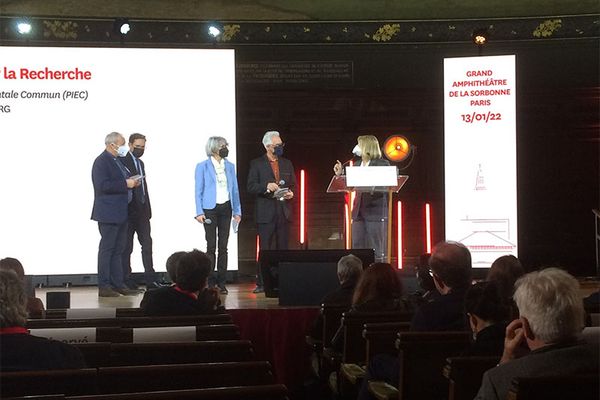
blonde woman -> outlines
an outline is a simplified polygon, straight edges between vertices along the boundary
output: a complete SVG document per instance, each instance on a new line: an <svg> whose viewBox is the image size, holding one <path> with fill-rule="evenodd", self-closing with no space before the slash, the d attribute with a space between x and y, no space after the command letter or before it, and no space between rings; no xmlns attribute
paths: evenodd
<svg viewBox="0 0 600 400"><path fill-rule="evenodd" d="M375 252L375 262L381 262L387 259L387 242L388 204L387 193L375 192L362 192L355 195L352 212L352 248L373 248ZM352 152L361 159L353 165L362 167L377 166L390 166L389 162L383 158L378 139L372 135L362 135L357 138L357 143ZM336 175L340 176L343 172L342 163L338 160L333 168Z"/></svg>

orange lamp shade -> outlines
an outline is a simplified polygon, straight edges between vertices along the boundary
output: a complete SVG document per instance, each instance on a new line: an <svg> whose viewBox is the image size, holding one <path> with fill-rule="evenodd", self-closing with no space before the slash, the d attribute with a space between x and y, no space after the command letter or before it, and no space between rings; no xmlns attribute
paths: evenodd
<svg viewBox="0 0 600 400"><path fill-rule="evenodd" d="M389 137L385 142L383 148L384 154L390 161L395 162L399 162L405 160L410 154L411 146L408 140L403 136L398 135L394 135Z"/></svg>

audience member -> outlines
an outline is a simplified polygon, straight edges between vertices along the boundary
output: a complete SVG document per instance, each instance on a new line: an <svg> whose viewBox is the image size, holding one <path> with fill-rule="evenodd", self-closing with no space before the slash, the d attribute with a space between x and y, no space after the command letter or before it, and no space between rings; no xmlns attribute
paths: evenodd
<svg viewBox="0 0 600 400"><path fill-rule="evenodd" d="M464 303L464 310L468 318L473 335L473 343L461 354L465 356L500 356L503 351L504 335L508 313L508 309L502 301L498 286L493 282L482 282L472 286L466 291ZM363 400L375 398L368 392L368 381L373 380L380 380L397 387L399 383L400 369L400 363L398 357L385 354L374 356L369 366L359 393L359 399Z"/></svg>
<svg viewBox="0 0 600 400"><path fill-rule="evenodd" d="M416 307L433 300L440 295L437 290L429 269L429 260L432 254L424 254L419 257L419 262L415 269L416 279L417 277L418 288L416 292L410 295L411 303Z"/></svg>
<svg viewBox="0 0 600 400"><path fill-rule="evenodd" d="M472 286L467 290L465 298L465 309L473 335L474 342L463 355L481 356L492 355L500 356L503 352L504 336L509 314L509 309L506 304L502 301L500 290L496 282L481 282Z"/></svg>
<svg viewBox="0 0 600 400"><path fill-rule="evenodd" d="M177 279L177 267L182 256L187 253L184 251L179 251L174 253L167 258L166 265L166 270L168 275L171 282L176 283Z"/></svg>
<svg viewBox="0 0 600 400"><path fill-rule="evenodd" d="M44 310L44 306L41 299L35 297L35 292L31 284L31 288L27 288L27 279L25 275L23 266L19 260L11 257L8 257L0 260L0 269L5 270L10 270L14 271L22 282L27 298L27 310L28 314L36 316L41 314Z"/></svg>
<svg viewBox="0 0 600 400"><path fill-rule="evenodd" d="M496 281L503 299L509 299L512 303L512 298L514 291L514 285L518 278L520 278L525 272L518 258L512 255L506 255L500 257L493 262L487 276L486 281Z"/></svg>
<svg viewBox="0 0 600 400"><path fill-rule="evenodd" d="M144 313L151 316L186 315L193 315L213 313L222 310L217 289L207 289L207 279L212 269L210 260L206 254L198 250L194 250L180 256L175 269L175 286L161 288L146 292L140 306Z"/></svg>
<svg viewBox="0 0 600 400"><path fill-rule="evenodd" d="M325 295L320 304L341 306L345 306L349 309L352 304L352 298L354 290L363 268L361 259L352 254L341 257L337 264L337 276L340 283L340 287L334 291ZM323 317L320 313L312 326L309 335L316 339L321 340L323 333Z"/></svg>
<svg viewBox="0 0 600 400"><path fill-rule="evenodd" d="M442 331L467 330L467 324L464 313L464 299L466 291L471 283L471 256L469 251L463 244L456 242L449 241L436 244L429 262L435 286L440 295L421 305L417 310L411 324L411 331Z"/></svg>
<svg viewBox="0 0 600 400"><path fill-rule="evenodd" d="M484 374L481 387L476 399L481 400L497 400L506 399L512 380L517 377L528 377L561 375L598 374L600 355L597 344L588 344L577 339L584 326L584 311L577 280L566 272L556 268L549 268L544 270L530 273L520 278L516 283L514 298L521 316L509 324L506 330L504 351L499 365Z"/></svg>
<svg viewBox="0 0 600 400"><path fill-rule="evenodd" d="M373 263L361 274L353 294L351 311L382 311L391 310L406 311L406 307L402 297L402 286L397 272L389 263Z"/></svg>
<svg viewBox="0 0 600 400"><path fill-rule="evenodd" d="M84 368L85 364L82 355L78 349L67 344L56 341L30 335L25 327L27 319L27 299L21 280L14 271L0 269L0 372L13 371Z"/></svg>

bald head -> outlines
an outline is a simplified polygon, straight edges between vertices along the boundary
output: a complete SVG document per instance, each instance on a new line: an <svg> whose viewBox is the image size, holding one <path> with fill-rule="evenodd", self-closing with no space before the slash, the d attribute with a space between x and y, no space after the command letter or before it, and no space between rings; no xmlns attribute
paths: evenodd
<svg viewBox="0 0 600 400"><path fill-rule="evenodd" d="M471 282L471 256L469 250L461 243L449 241L445 241L437 244L433 251L429 264L433 273L448 287L454 289L463 289L468 287Z"/></svg>

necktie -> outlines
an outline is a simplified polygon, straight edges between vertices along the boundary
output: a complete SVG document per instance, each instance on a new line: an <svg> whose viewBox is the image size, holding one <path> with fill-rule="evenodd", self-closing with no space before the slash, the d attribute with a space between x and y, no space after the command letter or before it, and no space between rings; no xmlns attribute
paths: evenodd
<svg viewBox="0 0 600 400"><path fill-rule="evenodd" d="M134 157L135 162L137 170L140 175L142 175L141 184L141 189L142 193L141 200L140 198L141 203L145 203L145 194L146 196L145 189L145 184L143 176L144 176L144 172L141 167L141 163L140 163L139 159L138 159Z"/></svg>

